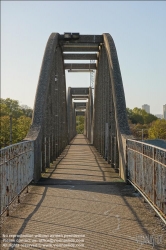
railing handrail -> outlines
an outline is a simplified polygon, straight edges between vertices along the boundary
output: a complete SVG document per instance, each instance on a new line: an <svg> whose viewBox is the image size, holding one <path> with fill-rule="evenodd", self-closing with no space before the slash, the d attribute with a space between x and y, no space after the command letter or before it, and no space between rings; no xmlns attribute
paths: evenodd
<svg viewBox="0 0 166 250"><path fill-rule="evenodd" d="M155 145L143 142L144 141L139 141L135 139L127 139L127 141L137 142L138 143L143 144L150 147L157 148L158 149L166 152L166 149L161 147L159 147Z"/></svg>
<svg viewBox="0 0 166 250"><path fill-rule="evenodd" d="M19 145L24 143L27 142L32 142L35 140L26 140L16 143L10 145L0 149L0 152L6 149L8 149L12 147L13 146Z"/></svg>

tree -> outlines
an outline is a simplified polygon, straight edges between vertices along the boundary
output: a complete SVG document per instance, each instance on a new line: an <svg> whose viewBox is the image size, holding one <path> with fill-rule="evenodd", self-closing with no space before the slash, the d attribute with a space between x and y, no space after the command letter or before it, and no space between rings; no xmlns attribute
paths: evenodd
<svg viewBox="0 0 166 250"><path fill-rule="evenodd" d="M146 112L145 110L137 108L136 106L132 111L132 113L131 120L132 118L134 122L132 123L148 124L158 119L157 117L153 115Z"/></svg>
<svg viewBox="0 0 166 250"><path fill-rule="evenodd" d="M31 119L30 117L22 116L18 118L17 121L17 126L16 135L17 141L22 141L25 137L30 127L31 123Z"/></svg>
<svg viewBox="0 0 166 250"><path fill-rule="evenodd" d="M2 99L1 97L1 103L3 110L3 115L8 115L12 114L12 117L17 118L19 118L22 114L23 116L23 112L20 106L19 107L19 102L17 100L13 100L9 98L5 99Z"/></svg>
<svg viewBox="0 0 166 250"><path fill-rule="evenodd" d="M158 118L155 116L146 112L145 110L135 107L133 110L128 108L126 109L127 111L127 113L129 124L131 131L135 138L142 139L142 134L143 132L143 137L144 139L148 139L148 130L151 126L152 122L157 120Z"/></svg>
<svg viewBox="0 0 166 250"><path fill-rule="evenodd" d="M149 138L152 139L160 138L161 139L166 139L166 120L162 119L159 119L153 122L151 127L148 132Z"/></svg>
<svg viewBox="0 0 166 250"><path fill-rule="evenodd" d="M0 102L1 113L0 116L1 129L0 142L0 148L10 145L10 118L12 115L12 144L22 141L25 137L29 129L31 122L32 113L32 109L27 106L28 105L20 106L18 101L10 99L11 98L3 99L1 97Z"/></svg>
<svg viewBox="0 0 166 250"><path fill-rule="evenodd" d="M1 126L0 141L0 146L3 147L10 145L10 117L8 116L1 116L0 119ZM16 143L17 141L15 131L16 133L16 120L14 117L12 120L12 143Z"/></svg>
<svg viewBox="0 0 166 250"><path fill-rule="evenodd" d="M148 129L150 128L150 124L138 124L140 123L136 124L131 127L131 131L135 138L140 139L148 139Z"/></svg>
<svg viewBox="0 0 166 250"><path fill-rule="evenodd" d="M24 115L28 117L32 118L32 116L33 110L29 107L26 105L21 105L21 109L22 109Z"/></svg>
<svg viewBox="0 0 166 250"><path fill-rule="evenodd" d="M84 116L76 116L76 132L79 134L83 134L84 132Z"/></svg>
<svg viewBox="0 0 166 250"><path fill-rule="evenodd" d="M8 98L6 99L0 98L0 104L1 112L1 116L8 115L12 114L12 117L17 118L15 119L19 118L19 117L24 115L28 117L32 117L32 114L33 110L29 107L26 105L22 105L20 106L18 101L16 100L15 100Z"/></svg>

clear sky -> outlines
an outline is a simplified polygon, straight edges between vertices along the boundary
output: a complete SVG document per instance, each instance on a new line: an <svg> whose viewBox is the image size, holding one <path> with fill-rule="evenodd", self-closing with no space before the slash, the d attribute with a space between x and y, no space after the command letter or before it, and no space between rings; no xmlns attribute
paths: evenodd
<svg viewBox="0 0 166 250"><path fill-rule="evenodd" d="M19 101L21 105L25 104L33 108L34 101L39 74L40 69L45 47L49 36L53 32L57 32L61 34L65 32L78 32L81 34L101 34L106 32L111 34L115 42L118 54L125 93L127 107L132 108L137 107L141 108L142 104L149 104L151 113L156 114L162 114L163 104L166 104L166 1L160 1L84 1L1 1L1 97L6 98L8 97ZM90 78L89 73L80 77L80 74L70 74L69 78L67 75L67 86L89 86L90 82Z"/></svg>

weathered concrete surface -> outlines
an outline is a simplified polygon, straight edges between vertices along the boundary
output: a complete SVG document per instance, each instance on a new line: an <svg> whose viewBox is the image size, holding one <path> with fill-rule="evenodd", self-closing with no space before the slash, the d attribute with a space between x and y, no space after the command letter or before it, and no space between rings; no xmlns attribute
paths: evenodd
<svg viewBox="0 0 166 250"><path fill-rule="evenodd" d="M100 155L96 151L93 146L88 145L82 134L78 135L73 141L71 145L67 147L59 159L52 165L47 174L45 174L38 185L30 187L30 193L24 197L19 205L10 213L10 217L5 218L2 230L3 234L20 234L25 235L29 234L35 236L29 238L32 245L32 240L37 240L33 244L37 244L37 248L26 246L26 248L22 246L9 249L61 249L111 250L119 250L123 249L127 250L166 249L166 232L164 227L159 218L154 216L154 213L138 194L134 192L132 186L126 185ZM57 238L52 236L49 238L39 237L39 234L48 236L53 235L83 235L86 237L78 239L84 239L84 247L75 246L71 247L64 246L68 242L61 242L63 245L55 247L44 247L44 244L51 244L48 242L38 242L44 239L49 240L65 239L61 237ZM154 235L154 247L150 244L146 244L148 239ZM51 172L58 161L60 162L51 175ZM1 249L8 249L8 246ZM28 239L23 237L19 239ZM46 175L50 176L49 180ZM55 244L61 244L57 242Z"/></svg>

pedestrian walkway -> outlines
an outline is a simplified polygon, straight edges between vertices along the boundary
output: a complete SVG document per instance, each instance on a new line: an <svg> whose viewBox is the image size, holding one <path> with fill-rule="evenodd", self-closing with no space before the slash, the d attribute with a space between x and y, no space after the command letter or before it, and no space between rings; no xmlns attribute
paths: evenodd
<svg viewBox="0 0 166 250"><path fill-rule="evenodd" d="M4 240L2 249L53 249L108 250L135 250L166 249L166 232L164 225L149 206L135 191L131 185L127 185L120 179L118 174L110 166L99 154L93 146L89 144L83 135L77 135L70 145L64 151L60 157L51 166L41 179L37 185L31 185L29 189L29 193L21 198L21 203L10 212L10 216L6 217L2 226L3 240ZM9 240L13 241L13 247L9 247Z"/></svg>

